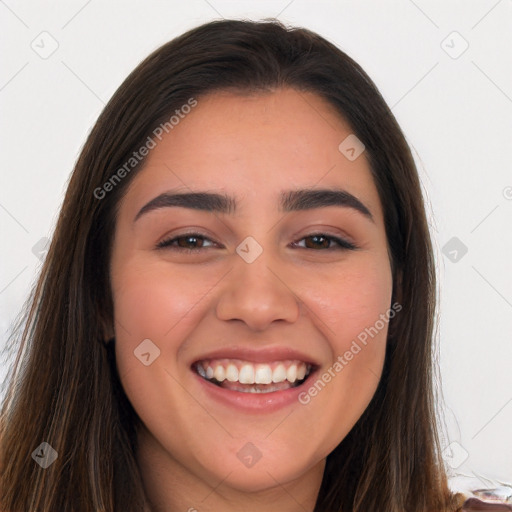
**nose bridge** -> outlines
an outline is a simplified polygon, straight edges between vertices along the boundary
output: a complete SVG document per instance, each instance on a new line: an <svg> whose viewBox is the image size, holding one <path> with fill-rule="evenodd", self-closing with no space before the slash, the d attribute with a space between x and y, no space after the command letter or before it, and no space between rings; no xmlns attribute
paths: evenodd
<svg viewBox="0 0 512 512"><path fill-rule="evenodd" d="M299 305L293 290L293 283L287 283L286 277L282 271L284 267L280 262L273 249L261 245L252 237L247 237L237 246L233 269L229 274L228 281L224 288L217 304L217 317L222 320L241 320L254 330L263 330L275 320L296 321L299 314Z"/></svg>
<svg viewBox="0 0 512 512"><path fill-rule="evenodd" d="M284 286L283 282L285 277L280 275L282 272L282 267L279 262L274 250L265 246L266 250L255 248L251 241L246 241L237 246L237 253L239 258L235 260L233 271L240 283L245 282L246 288L251 287L253 294L258 293L258 289L263 292L267 288L272 288Z"/></svg>

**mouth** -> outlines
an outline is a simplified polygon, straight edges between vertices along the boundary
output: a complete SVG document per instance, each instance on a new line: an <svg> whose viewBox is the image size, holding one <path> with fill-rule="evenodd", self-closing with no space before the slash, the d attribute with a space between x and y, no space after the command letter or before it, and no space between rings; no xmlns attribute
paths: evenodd
<svg viewBox="0 0 512 512"><path fill-rule="evenodd" d="M315 365L304 361L296 360L279 360L266 363L259 363L238 359L203 359L192 364L192 370L200 377L206 381L220 388L241 393L265 394L288 390L301 386L316 369Z"/></svg>

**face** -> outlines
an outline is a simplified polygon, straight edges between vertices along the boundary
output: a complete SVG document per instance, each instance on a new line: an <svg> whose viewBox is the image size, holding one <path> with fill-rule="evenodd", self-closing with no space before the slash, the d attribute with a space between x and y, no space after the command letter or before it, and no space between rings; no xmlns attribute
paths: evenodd
<svg viewBox="0 0 512 512"><path fill-rule="evenodd" d="M198 99L197 106L151 149L144 168L134 177L120 205L110 269L115 313L116 359L123 388L144 425L140 433L141 445L149 447L162 466L216 486L220 480L227 487L251 493L289 482L323 468L326 456L340 443L364 411L376 390L383 366L392 289L392 278L382 211L365 153L354 159L354 152L338 146L353 132L330 105L314 94L285 89L270 93L245 96L222 92ZM222 197L193 197L194 193L218 194Z"/></svg>

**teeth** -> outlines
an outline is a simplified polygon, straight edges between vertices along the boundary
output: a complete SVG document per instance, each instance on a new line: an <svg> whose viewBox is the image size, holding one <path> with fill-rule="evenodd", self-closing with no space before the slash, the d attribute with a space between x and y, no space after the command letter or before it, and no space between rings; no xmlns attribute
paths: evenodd
<svg viewBox="0 0 512 512"><path fill-rule="evenodd" d="M256 368L255 377L255 383L258 384L270 384L272 381L272 371L270 367L266 365L261 365Z"/></svg>
<svg viewBox="0 0 512 512"><path fill-rule="evenodd" d="M297 380L300 380L304 379L307 370L306 365L302 365L298 367L297 372Z"/></svg>
<svg viewBox="0 0 512 512"><path fill-rule="evenodd" d="M225 380L225 371L223 366L219 365L215 368L214 374L214 378L218 381L221 382Z"/></svg>
<svg viewBox="0 0 512 512"><path fill-rule="evenodd" d="M292 383L303 380L308 375L311 370L311 366L301 361L285 361L266 364L256 364L245 361L220 359L216 361L203 361L196 365L196 369L199 375L208 380L214 379L219 382L226 380L233 383L238 382L241 384L264 384L281 383L285 381Z"/></svg>
<svg viewBox="0 0 512 512"><path fill-rule="evenodd" d="M240 383L245 384L254 384L255 382L255 373L254 368L252 365L248 364L244 364L240 370L238 379Z"/></svg>
<svg viewBox="0 0 512 512"><path fill-rule="evenodd" d="M293 383L294 382L297 380L297 366L293 365L289 367L286 372L286 377L288 381Z"/></svg>
<svg viewBox="0 0 512 512"><path fill-rule="evenodd" d="M226 370L226 379L231 382L235 382L238 381L239 375L239 374L238 370L236 366L232 364L229 364Z"/></svg>
<svg viewBox="0 0 512 512"><path fill-rule="evenodd" d="M270 393L272 392L281 390L282 389L276 386L269 386L269 387L265 389L261 389L255 386L252 387L246 387L234 388L235 392L236 391L247 393Z"/></svg>
<svg viewBox="0 0 512 512"><path fill-rule="evenodd" d="M275 383L283 382L287 377L287 372L283 364L279 364L274 370L272 378L272 381Z"/></svg>

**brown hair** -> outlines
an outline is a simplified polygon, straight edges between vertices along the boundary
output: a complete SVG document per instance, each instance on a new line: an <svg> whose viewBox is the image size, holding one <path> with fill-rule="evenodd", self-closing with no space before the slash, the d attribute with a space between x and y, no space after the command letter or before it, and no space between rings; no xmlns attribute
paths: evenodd
<svg viewBox="0 0 512 512"><path fill-rule="evenodd" d="M303 28L287 28L273 19L260 22L226 20L206 23L174 39L151 54L124 81L105 108L91 132L74 168L46 260L27 308L16 359L1 413L0 507L4 512L33 511L141 511L147 506L135 457L137 417L119 382L112 348L105 348L101 340L114 330L112 301L108 269L117 208L125 190L144 160L101 198L94 191L102 187L133 154L161 122L190 100L221 89L247 93L270 92L281 86L314 92L329 102L363 143L383 208L393 276L393 299L402 305L402 311L390 321L386 358L382 378L370 405L348 435L329 456L315 511L365 512L369 511L408 512L455 510L454 500L449 493L439 447L434 403L433 336L436 279L431 244L419 179L411 153L397 122L370 78L352 58L318 35ZM31 453L44 440L58 452L57 461L44 470L31 459Z"/></svg>

